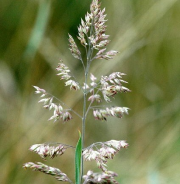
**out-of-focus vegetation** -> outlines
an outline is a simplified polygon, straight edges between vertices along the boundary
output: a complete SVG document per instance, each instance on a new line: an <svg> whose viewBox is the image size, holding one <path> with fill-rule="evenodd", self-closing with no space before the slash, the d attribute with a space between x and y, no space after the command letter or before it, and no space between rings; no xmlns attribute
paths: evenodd
<svg viewBox="0 0 180 184"><path fill-rule="evenodd" d="M174 0L103 0L102 4L106 9L108 16L108 28L107 33L111 35L111 41L109 48L120 51L120 54L114 60L106 61L97 61L92 64L92 71L95 76L105 75L113 71L120 71L126 73L125 79L130 83L126 86L133 91L127 94L120 94L113 103L131 108L130 114L121 120L111 119L107 122L96 121L90 115L86 127L86 146L97 141L106 141L112 139L125 139L130 145L128 149L124 150L109 163L109 169L115 171L119 174L118 181L122 184L176 184L180 182L180 96L180 0ZM27 150L33 144L47 142L61 142L74 145L78 138L78 131L81 127L81 123L76 117L66 124L49 122L47 120L51 113L45 110L37 103L38 99L31 85L37 85L54 94L76 110L81 114L82 96L77 92L69 91L56 75L55 68L61 58L69 66L76 77L82 81L82 67L79 61L72 57L68 48L67 34L77 35L77 27L89 8L90 0L7 0L0 2L0 146L0 168L1 172L0 179L0 184L28 184L32 183L45 184L56 183L55 178L37 172L27 171L22 168L23 163L30 161L42 161L37 155ZM74 150L69 150L61 157L46 161L46 164L56 167L67 173L70 178L74 178ZM95 164L86 163L86 169L93 169L98 171Z"/></svg>

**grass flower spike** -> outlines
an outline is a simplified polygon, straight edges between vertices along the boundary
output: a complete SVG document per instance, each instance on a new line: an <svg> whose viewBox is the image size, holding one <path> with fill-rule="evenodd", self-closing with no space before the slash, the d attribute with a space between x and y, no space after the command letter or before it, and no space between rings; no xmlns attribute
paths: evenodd
<svg viewBox="0 0 180 184"><path fill-rule="evenodd" d="M128 114L129 108L126 107L114 106L111 101L120 93L131 92L128 88L123 85L128 83L122 79L125 74L120 72L114 72L108 75L107 74L98 78L94 74L90 73L90 67L92 62L97 59L109 60L116 56L118 52L114 50L107 50L107 46L110 41L109 39L109 35L106 35L106 19L105 8L101 10L101 5L99 0L92 0L90 7L90 11L85 16L84 20L81 18L81 23L78 28L78 35L77 37L83 47L79 49L73 37L69 33L69 48L73 57L81 62L84 70L84 79L83 83L78 82L78 81L71 72L68 66L65 65L61 60L56 69L58 73L57 74L67 87L68 86L71 90L82 93L83 97L82 115L79 114L74 110L66 105L63 101L47 92L47 91L37 86L34 86L36 94L40 95L40 99L39 101L45 109L52 111L52 115L48 120L54 120L54 122L61 121L66 122L72 119L74 115L78 116L82 124L82 129L79 133L79 140L77 140L77 144L73 146L60 143L51 143L35 144L30 147L30 151L37 153L44 161L48 158L53 158L65 154L66 149L75 149L75 181L68 178L67 175L57 168L51 167L39 162L35 163L31 162L24 164L23 168L29 168L35 171L39 171L54 176L59 181L80 184L112 184L118 184L115 178L118 176L115 172L108 170L107 164L109 159L113 159L116 154L123 148L128 148L128 143L124 140L113 140L102 142L98 142L94 143L89 146L85 147L85 133L87 121L87 117L90 113L96 120L105 121L110 117L122 118L126 114ZM90 170L85 175L84 172L85 161L95 161L101 172L96 173ZM84 54L81 55L83 49L87 59L83 59ZM108 103L107 107L101 103Z"/></svg>

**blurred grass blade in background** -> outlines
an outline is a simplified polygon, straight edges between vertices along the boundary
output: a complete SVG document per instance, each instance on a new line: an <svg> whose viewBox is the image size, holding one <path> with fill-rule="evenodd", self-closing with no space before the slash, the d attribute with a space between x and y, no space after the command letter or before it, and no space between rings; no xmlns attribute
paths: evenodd
<svg viewBox="0 0 180 184"><path fill-rule="evenodd" d="M50 14L51 5L51 1L49 0L41 0L43 1L39 1L39 6L36 19L33 27L32 30L29 41L26 48L24 55L24 57L29 59L33 59L42 41L47 27Z"/></svg>

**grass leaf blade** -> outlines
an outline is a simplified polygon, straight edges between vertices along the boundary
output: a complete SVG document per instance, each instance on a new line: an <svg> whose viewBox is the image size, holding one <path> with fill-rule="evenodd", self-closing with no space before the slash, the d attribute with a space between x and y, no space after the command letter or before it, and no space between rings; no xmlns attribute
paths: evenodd
<svg viewBox="0 0 180 184"><path fill-rule="evenodd" d="M82 149L82 141L81 134L79 131L79 138L78 142L76 146L75 155L75 178L76 184L80 184L80 173L81 163Z"/></svg>

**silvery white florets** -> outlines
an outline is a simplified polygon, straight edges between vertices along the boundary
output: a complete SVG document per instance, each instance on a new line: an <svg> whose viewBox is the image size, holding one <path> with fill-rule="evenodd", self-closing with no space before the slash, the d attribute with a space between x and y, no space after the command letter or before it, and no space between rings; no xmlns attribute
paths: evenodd
<svg viewBox="0 0 180 184"><path fill-rule="evenodd" d="M107 117L110 116L116 117L118 118L122 118L123 114L128 114L128 109L130 108L124 107L110 107L112 108L100 109L95 109L93 110L93 114L95 118L95 119L100 120L107 120Z"/></svg>
<svg viewBox="0 0 180 184"><path fill-rule="evenodd" d="M83 156L86 161L90 161L95 160L99 168L104 172L108 171L107 170L107 166L106 163L108 159L113 159L114 156L119 152L121 148L126 148L128 147L128 143L125 143L127 142L123 140L119 141L115 140L109 140L111 141L103 142L94 143L87 148L83 151Z"/></svg>
<svg viewBox="0 0 180 184"><path fill-rule="evenodd" d="M36 145L32 145L29 149L29 150L34 152L38 154L41 158L45 159L46 157L55 158L53 157L59 156L63 154L64 154L64 153L67 148L68 147L63 146L65 145L60 144L57 146L51 146L48 144L34 144Z"/></svg>

